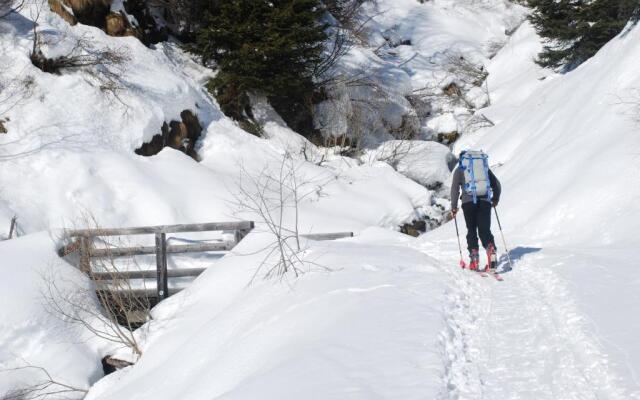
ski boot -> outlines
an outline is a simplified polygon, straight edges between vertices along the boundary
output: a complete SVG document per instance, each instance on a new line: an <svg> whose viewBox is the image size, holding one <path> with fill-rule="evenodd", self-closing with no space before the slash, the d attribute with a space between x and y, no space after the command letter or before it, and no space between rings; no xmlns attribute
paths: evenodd
<svg viewBox="0 0 640 400"><path fill-rule="evenodd" d="M471 249L470 256L469 254L470 260L469 269L473 271L477 271L479 267L479 253L477 249L473 249L472 251Z"/></svg>
<svg viewBox="0 0 640 400"><path fill-rule="evenodd" d="M493 244L489 244L489 245L486 250L487 250L487 264L485 270L486 271L495 273L497 266L497 256L495 247Z"/></svg>

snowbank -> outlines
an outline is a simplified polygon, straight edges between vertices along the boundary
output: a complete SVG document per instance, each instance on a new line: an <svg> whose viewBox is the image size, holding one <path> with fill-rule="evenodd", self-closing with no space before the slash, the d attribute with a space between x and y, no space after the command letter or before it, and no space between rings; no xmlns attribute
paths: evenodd
<svg viewBox="0 0 640 400"><path fill-rule="evenodd" d="M397 141L391 140L384 143L374 150L366 153L362 158L365 160L377 160L384 161L395 167L398 172L428 188L434 190L438 190L443 187L450 187L449 179L455 158L451 153L448 147L437 142L423 141Z"/></svg>
<svg viewBox="0 0 640 400"><path fill-rule="evenodd" d="M313 261L307 274L289 285L258 281L246 287L262 255L227 257L200 277L189 289L169 299L153 312L163 326L150 338L143 358L134 368L119 374L117 385L98 384L87 399L118 399L135 397L141 399L207 398L212 399L287 399L312 398L322 399L435 398L442 389L438 381L430 378L444 374L438 335L443 323L441 308L444 277L431 258L408 247L416 240L381 229L367 229L358 238L330 243L310 243L305 258ZM254 236L236 251L248 254L259 247L262 239Z"/></svg>
<svg viewBox="0 0 640 400"><path fill-rule="evenodd" d="M58 258L54 246L54 240L46 233L39 233L0 243L0 305L0 389L0 393L4 395L11 390L19 390L47 380L47 376L39 368L43 368L58 382L86 390L102 376L100 360L102 352L109 348L109 344L88 335L83 330L62 321L59 315L49 313L45 294L52 276L56 277L60 291L88 286L88 280L78 271Z"/></svg>

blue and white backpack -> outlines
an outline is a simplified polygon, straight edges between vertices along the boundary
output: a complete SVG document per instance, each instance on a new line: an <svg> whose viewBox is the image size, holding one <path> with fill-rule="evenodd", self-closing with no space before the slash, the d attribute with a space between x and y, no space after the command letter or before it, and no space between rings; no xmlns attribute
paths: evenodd
<svg viewBox="0 0 640 400"><path fill-rule="evenodd" d="M490 182L488 157L483 151L466 151L461 154L459 161L459 167L463 170L464 176L464 191L469 195L473 197L473 203L476 204L479 197L483 197L491 201L493 195Z"/></svg>

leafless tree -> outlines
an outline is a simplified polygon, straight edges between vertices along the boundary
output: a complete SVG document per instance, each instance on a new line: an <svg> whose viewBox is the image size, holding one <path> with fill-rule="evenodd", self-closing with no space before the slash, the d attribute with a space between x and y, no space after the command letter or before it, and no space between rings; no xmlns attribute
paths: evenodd
<svg viewBox="0 0 640 400"><path fill-rule="evenodd" d="M75 386L64 382L55 378L44 368L27 364L23 366L0 371L0 373L16 373L26 370L32 370L38 373L41 377L35 383L15 389L0 395L0 400L35 400L58 399L80 399L84 398L88 390L85 388Z"/></svg>
<svg viewBox="0 0 640 400"><path fill-rule="evenodd" d="M273 241L259 251L265 251L265 255L251 280L252 283L261 273L264 279L276 277L284 280L291 272L296 278L304 273L308 265L322 266L304 258L304 254L307 249L301 245L299 204L305 199L321 190L322 183L311 180L302 179L297 171L300 166L290 153L285 153L282 158L277 169L264 168L257 174L252 174L240 165L241 176L234 194L233 206L240 212L252 214L273 238Z"/></svg>

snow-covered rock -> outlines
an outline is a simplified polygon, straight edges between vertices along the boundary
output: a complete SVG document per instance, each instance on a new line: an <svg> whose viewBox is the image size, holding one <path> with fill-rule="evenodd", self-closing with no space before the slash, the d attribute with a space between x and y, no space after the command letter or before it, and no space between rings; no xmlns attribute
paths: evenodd
<svg viewBox="0 0 640 400"><path fill-rule="evenodd" d="M436 142L424 141L386 141L375 150L367 153L363 158L384 161L388 163L405 176L432 190L440 189L443 187L449 187L450 174L455 158L447 146L441 144Z"/></svg>

